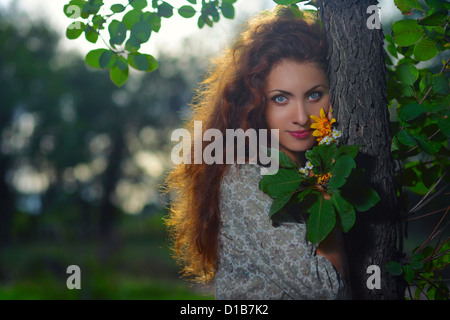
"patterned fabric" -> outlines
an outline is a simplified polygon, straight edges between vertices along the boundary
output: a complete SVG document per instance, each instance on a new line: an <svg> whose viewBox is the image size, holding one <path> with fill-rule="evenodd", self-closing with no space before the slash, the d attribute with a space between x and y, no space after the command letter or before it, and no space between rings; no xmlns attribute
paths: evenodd
<svg viewBox="0 0 450 320"><path fill-rule="evenodd" d="M320 255L314 255L316 247L306 239L306 228L305 221L298 210L282 213L277 213L275 222L268 215L272 201L269 196L260 190L258 186L261 178L260 167L256 164L241 164L238 172L235 166L230 166L229 170L224 177L221 187L221 201L220 206L222 223L219 239L219 266L215 276L215 299L255 299L345 299L349 298L343 278L328 259Z"/></svg>

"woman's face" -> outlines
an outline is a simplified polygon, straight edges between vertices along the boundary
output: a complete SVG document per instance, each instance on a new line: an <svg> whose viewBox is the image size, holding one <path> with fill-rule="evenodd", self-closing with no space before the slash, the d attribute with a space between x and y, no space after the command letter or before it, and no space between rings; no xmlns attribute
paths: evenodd
<svg viewBox="0 0 450 320"><path fill-rule="evenodd" d="M316 64L309 62L301 63L289 60L283 60L282 62L274 66L266 79L265 86L265 92L268 102L266 113L266 118L269 129L279 129L279 148L300 165L304 152L312 148L316 140L312 134L313 130L309 128L313 122L309 115L315 115L319 117L321 108L327 113L329 109L329 84L326 75L322 69L318 68Z"/></svg>

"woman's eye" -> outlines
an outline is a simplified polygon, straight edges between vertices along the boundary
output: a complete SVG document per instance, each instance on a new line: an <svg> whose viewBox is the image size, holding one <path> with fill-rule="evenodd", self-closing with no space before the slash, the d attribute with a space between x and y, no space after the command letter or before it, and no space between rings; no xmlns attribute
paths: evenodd
<svg viewBox="0 0 450 320"><path fill-rule="evenodd" d="M282 95L279 95L274 97L273 96L272 100L277 103L282 103L286 102L287 98L286 97Z"/></svg>
<svg viewBox="0 0 450 320"><path fill-rule="evenodd" d="M315 92L311 94L311 96L310 94L308 98L311 100L317 100L321 98L322 97L322 93L320 92Z"/></svg>

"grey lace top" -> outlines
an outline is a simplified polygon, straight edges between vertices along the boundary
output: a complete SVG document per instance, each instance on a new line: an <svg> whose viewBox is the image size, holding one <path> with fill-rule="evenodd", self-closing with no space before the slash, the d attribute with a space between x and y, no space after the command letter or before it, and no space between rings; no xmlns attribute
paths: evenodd
<svg viewBox="0 0 450 320"><path fill-rule="evenodd" d="M315 246L306 239L306 224L301 214L295 215L291 213L277 213L275 221L268 216L272 200L269 196L260 190L258 186L261 178L260 166L256 164L242 164L238 171L236 166L231 166L225 175L221 187L220 205L221 215L221 229L219 237L219 264L215 274L215 299L265 300L280 299L345 299L349 298L348 290L342 277L329 260L320 255L315 255Z"/></svg>

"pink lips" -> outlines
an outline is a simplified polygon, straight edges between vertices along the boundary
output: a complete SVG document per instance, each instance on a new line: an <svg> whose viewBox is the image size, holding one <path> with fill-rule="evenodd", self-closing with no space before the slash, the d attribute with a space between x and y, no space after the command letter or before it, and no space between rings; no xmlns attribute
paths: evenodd
<svg viewBox="0 0 450 320"><path fill-rule="evenodd" d="M301 130L297 131L289 131L287 132L295 138L300 139L302 139L307 138L311 133L313 131L309 130Z"/></svg>

